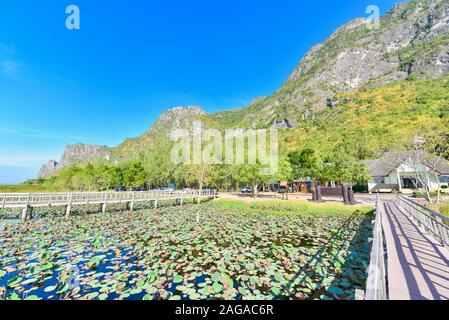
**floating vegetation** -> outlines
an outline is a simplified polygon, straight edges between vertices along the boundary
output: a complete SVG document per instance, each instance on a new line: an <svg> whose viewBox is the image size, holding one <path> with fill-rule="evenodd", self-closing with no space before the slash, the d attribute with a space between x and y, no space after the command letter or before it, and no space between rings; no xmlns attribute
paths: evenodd
<svg viewBox="0 0 449 320"><path fill-rule="evenodd" d="M101 214L80 214L69 219L45 217L22 224L7 221L0 232L0 299L170 299L174 300L203 299L353 299L357 288L364 289L369 258L368 238L371 231L370 219L364 214L356 213L351 216L318 216L251 214L236 210L219 208L210 203L199 206L167 207L156 210ZM200 214L200 224L195 223L198 210Z"/></svg>

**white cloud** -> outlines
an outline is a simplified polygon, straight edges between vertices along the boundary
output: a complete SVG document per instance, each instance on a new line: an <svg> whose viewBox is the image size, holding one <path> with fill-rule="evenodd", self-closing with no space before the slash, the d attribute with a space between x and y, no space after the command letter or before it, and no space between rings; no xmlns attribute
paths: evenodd
<svg viewBox="0 0 449 320"><path fill-rule="evenodd" d="M12 76L16 75L18 71L22 64L12 60L3 60L0 64L4 73L10 76Z"/></svg>
<svg viewBox="0 0 449 320"><path fill-rule="evenodd" d="M40 139L59 140L81 142L87 143L102 144L116 144L120 142L120 141L102 139L98 139L93 137L83 136L70 135L62 133L56 132L38 130L26 128L12 128L8 127L0 126L0 135L12 135L16 136L27 137L35 139Z"/></svg>
<svg viewBox="0 0 449 320"><path fill-rule="evenodd" d="M15 54L16 52L14 47L10 47L3 44L0 44L0 69L2 73L11 78L16 78L19 74L22 64L15 58Z"/></svg>
<svg viewBox="0 0 449 320"><path fill-rule="evenodd" d="M30 167L37 168L46 163L51 159L58 159L60 155L60 150L54 151L30 150L29 151L18 149L6 149L2 148L0 151L0 166Z"/></svg>
<svg viewBox="0 0 449 320"><path fill-rule="evenodd" d="M0 54L14 54L15 52L15 48L13 47L7 46L3 44L0 43Z"/></svg>
<svg viewBox="0 0 449 320"><path fill-rule="evenodd" d="M15 134L18 132L14 129L4 127L0 127L0 134Z"/></svg>

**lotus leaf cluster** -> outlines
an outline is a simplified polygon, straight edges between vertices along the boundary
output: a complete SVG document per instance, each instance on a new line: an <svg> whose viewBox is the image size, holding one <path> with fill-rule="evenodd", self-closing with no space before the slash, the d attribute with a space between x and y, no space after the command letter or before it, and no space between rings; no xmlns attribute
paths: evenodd
<svg viewBox="0 0 449 320"><path fill-rule="evenodd" d="M357 213L339 216L304 216L300 214L274 215L263 213L246 213L236 209L222 208L209 204L143 210L134 212L118 212L74 215L70 220L49 215L23 223L3 218L0 233L0 299L142 299L146 300L251 299L354 299L356 289L364 289L369 256L370 219L365 214ZM200 216L200 223L196 222L197 212Z"/></svg>

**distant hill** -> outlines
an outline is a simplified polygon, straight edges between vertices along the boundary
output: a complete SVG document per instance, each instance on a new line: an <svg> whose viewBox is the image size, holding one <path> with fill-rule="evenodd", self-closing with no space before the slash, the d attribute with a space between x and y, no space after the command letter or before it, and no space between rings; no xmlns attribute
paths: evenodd
<svg viewBox="0 0 449 320"><path fill-rule="evenodd" d="M208 114L199 107L174 108L162 114L152 127L142 136L127 140L115 148L82 145L77 156L71 148L61 157L67 161L51 162L41 169L41 177L47 176L64 167L98 159L116 162L137 158L140 153L165 141L173 128L190 127L194 119L201 119L208 127L221 128L259 128L276 127L282 130L283 143L288 148L309 145L319 148L320 144L330 141L354 144L355 152L360 159L375 157L392 147L398 137L419 127L427 128L431 125L436 125L448 117L449 89L449 0L417 0L396 5L382 18L378 29L370 29L365 19L356 19L339 28L326 40L309 51L279 90L270 96L257 99L245 108Z"/></svg>

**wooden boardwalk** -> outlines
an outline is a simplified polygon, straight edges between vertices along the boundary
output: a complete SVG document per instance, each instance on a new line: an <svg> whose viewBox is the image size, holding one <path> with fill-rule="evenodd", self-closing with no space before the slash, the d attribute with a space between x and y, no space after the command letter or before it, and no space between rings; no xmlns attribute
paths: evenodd
<svg viewBox="0 0 449 320"><path fill-rule="evenodd" d="M439 241L426 230L418 225L416 221L407 211L400 207L396 201L388 200L390 201L381 201L380 209L382 216L382 222L385 238L387 255L388 299L393 300L449 300L449 250Z"/></svg>
<svg viewBox="0 0 449 320"><path fill-rule="evenodd" d="M156 190L158 191L138 192L93 192L63 193L0 193L0 209L22 208L22 221L26 221L32 217L33 209L39 207L52 207L63 206L66 217L70 216L72 206L79 205L87 205L100 204L102 213L106 212L108 204L124 204L126 209L132 211L135 203L152 202L157 209L159 203L163 201L175 201L182 206L184 200L191 199L195 202L199 203L201 199L216 198L217 196L216 191L210 190Z"/></svg>

